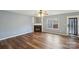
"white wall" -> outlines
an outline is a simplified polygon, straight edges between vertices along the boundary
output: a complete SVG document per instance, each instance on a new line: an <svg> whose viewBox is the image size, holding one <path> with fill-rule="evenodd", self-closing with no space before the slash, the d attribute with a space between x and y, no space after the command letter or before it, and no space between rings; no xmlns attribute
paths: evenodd
<svg viewBox="0 0 79 59"><path fill-rule="evenodd" d="M43 31L46 32L58 34L66 34L67 32L67 16L72 16L79 15L79 12L75 12L73 13L69 13L63 14L55 15L44 17L43 22ZM47 21L50 17L53 21L53 18L58 18L59 24L59 30L47 29L47 25L46 27Z"/></svg>
<svg viewBox="0 0 79 59"><path fill-rule="evenodd" d="M32 26L33 28L32 24L33 26L32 21L32 17L23 15L10 12L5 11L1 11L0 9L0 40L4 38L7 38L8 37L17 35L22 34L33 32Z"/></svg>

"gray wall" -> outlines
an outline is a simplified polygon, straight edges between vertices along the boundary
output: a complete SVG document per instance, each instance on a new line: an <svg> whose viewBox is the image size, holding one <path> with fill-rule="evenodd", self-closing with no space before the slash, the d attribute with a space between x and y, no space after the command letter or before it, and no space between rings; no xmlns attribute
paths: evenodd
<svg viewBox="0 0 79 59"><path fill-rule="evenodd" d="M67 30L67 16L72 16L79 15L79 12L75 12L73 13L69 13L57 15L50 16L44 17L43 22L43 32L46 32L59 34L66 34ZM53 20L54 17L58 18L59 24L59 30L47 29L46 23L47 25L47 19L51 18Z"/></svg>
<svg viewBox="0 0 79 59"><path fill-rule="evenodd" d="M20 34L29 33L33 31L32 28L32 17L19 14L5 11L1 11L0 9L0 39L5 38L11 36L17 35Z"/></svg>

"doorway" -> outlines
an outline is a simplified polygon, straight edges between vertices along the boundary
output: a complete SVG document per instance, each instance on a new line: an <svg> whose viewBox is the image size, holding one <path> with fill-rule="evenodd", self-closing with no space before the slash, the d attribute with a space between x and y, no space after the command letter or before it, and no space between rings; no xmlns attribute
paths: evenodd
<svg viewBox="0 0 79 59"><path fill-rule="evenodd" d="M74 18L68 18L68 34L71 35L78 35L78 18L76 17L72 17Z"/></svg>

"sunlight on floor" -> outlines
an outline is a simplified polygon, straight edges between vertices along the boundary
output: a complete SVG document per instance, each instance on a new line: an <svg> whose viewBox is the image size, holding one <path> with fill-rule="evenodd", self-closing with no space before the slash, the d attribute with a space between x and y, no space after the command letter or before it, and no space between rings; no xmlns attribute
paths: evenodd
<svg viewBox="0 0 79 59"><path fill-rule="evenodd" d="M57 35L51 35L53 36L49 36L45 37L48 39L45 41L52 43L54 49L55 48L62 48L62 45L60 41L60 37Z"/></svg>

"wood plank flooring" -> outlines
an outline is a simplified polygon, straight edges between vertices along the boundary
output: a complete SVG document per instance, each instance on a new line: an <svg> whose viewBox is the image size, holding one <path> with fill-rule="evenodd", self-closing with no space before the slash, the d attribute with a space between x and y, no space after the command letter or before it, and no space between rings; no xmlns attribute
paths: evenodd
<svg viewBox="0 0 79 59"><path fill-rule="evenodd" d="M78 49L79 47L79 38L77 37L69 37L65 36L57 35L47 33L33 32L35 33L31 33L19 36L15 37L0 41L0 49Z"/></svg>

